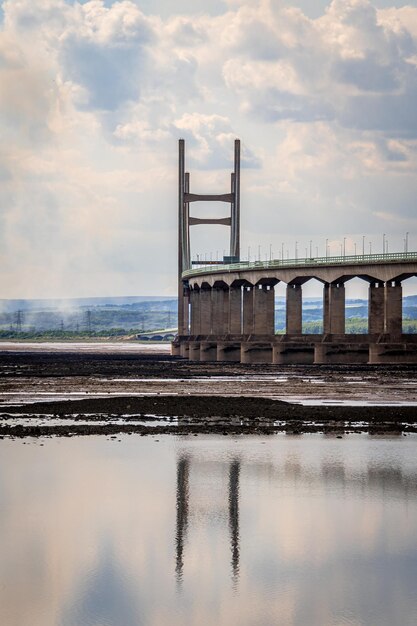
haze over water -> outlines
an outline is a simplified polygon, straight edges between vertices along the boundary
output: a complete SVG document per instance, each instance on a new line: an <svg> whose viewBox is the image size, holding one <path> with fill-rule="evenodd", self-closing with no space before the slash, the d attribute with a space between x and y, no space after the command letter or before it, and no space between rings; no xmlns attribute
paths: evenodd
<svg viewBox="0 0 417 626"><path fill-rule="evenodd" d="M0 623L9 626L110 626L218 624L304 626L373 626L414 625L417 621L417 465L414 436L388 438L353 435L338 439L321 435L255 437L141 437L133 435L110 439L103 436L59 439L0 441L0 554Z"/></svg>

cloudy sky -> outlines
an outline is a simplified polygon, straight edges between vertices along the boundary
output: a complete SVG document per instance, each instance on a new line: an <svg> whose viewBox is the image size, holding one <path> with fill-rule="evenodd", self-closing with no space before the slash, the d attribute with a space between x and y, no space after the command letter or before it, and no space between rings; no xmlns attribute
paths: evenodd
<svg viewBox="0 0 417 626"><path fill-rule="evenodd" d="M283 244L284 254L304 256L307 247L324 256L326 237L336 255L345 236L347 253L361 252L364 234L366 251L381 252L384 232L391 252L403 250L405 233L409 232L409 249L417 249L417 5L415 1L375 0L94 0L4 0L0 5L0 186L0 298L176 294L177 140L185 137L192 192L228 192L235 136L241 138L243 149L242 194L242 256L280 256ZM193 255L221 256L228 243L228 229L214 226L193 228ZM229 205L193 205L195 216L224 215Z"/></svg>

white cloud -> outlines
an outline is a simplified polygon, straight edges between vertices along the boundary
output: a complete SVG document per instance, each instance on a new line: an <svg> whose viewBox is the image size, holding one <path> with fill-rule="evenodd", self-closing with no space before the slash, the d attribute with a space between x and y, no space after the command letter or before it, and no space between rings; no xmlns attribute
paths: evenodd
<svg viewBox="0 0 417 626"><path fill-rule="evenodd" d="M223 187L232 166L234 137L241 137L244 150L242 188L244 242L273 237L310 237L312 232L387 231L386 215L392 215L393 237L414 227L417 154L417 9L412 6L377 10L369 0L333 0L320 18L310 19L298 8L273 0L228 2L214 14L157 16L141 10L141 3L125 0L108 3L98 0L71 3L60 0L4 0L4 23L0 35L0 120L4 137L0 161L1 281L6 295L61 295L124 293L136 275L132 293L142 291L149 275L141 270L151 261L159 280L153 288L150 278L145 289L175 293L175 224L177 139L182 135L187 141L187 165L205 187ZM209 232L200 239L206 250L216 249ZM112 286L105 281L111 272Z"/></svg>

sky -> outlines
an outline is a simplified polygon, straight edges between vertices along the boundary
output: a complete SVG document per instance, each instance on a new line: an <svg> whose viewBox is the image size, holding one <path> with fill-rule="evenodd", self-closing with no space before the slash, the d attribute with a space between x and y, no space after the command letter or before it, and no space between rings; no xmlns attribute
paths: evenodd
<svg viewBox="0 0 417 626"><path fill-rule="evenodd" d="M136 0L35 0L4 0L0 4L0 298L54 298L135 295L175 295L177 274L177 158L179 137L186 140L186 166L191 176L191 191L198 193L228 193L235 137L242 141L241 222L242 258L293 256L324 254L327 238L331 255L339 255L344 243L347 254L382 251L384 235L390 251L402 251L407 232L409 250L417 250L417 3L388 0ZM192 227L192 257L220 258L228 247L229 229L220 226ZM228 204L192 204L194 216L226 216Z"/></svg>

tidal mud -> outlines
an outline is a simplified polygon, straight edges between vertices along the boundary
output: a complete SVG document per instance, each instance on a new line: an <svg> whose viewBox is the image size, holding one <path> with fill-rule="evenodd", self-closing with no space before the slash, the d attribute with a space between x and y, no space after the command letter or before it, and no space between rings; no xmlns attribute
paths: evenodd
<svg viewBox="0 0 417 626"><path fill-rule="evenodd" d="M0 353L0 436L27 437L102 434L113 436L122 433L194 435L199 433L246 434L270 434L282 431L293 434L320 432L339 435L350 432L367 432L375 434L417 432L417 366L292 366L209 363L192 363L162 354L106 354L98 353L46 353L38 352Z"/></svg>

